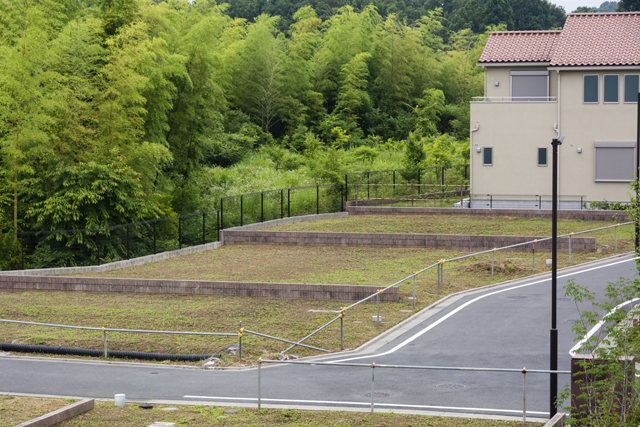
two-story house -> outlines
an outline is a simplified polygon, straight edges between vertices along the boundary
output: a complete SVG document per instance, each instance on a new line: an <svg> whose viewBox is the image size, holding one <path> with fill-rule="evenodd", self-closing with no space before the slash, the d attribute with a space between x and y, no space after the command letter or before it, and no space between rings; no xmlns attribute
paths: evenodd
<svg viewBox="0 0 640 427"><path fill-rule="evenodd" d="M640 71L640 12L612 13L569 14L563 29L558 31L516 31L491 33L478 63L484 70L484 96L471 101L471 186L473 194L481 196L492 195L495 207L500 206L500 200L529 200L523 205L535 205L536 200L551 194L551 139L559 134L566 138L559 151L559 192L563 206L579 208L579 201L629 201L629 183L634 179L637 114ZM471 206L482 207L478 196L478 203Z"/></svg>

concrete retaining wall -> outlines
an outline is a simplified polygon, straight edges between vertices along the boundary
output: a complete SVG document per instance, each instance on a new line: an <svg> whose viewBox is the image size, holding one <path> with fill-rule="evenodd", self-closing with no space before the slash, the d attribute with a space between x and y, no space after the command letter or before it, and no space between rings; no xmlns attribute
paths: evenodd
<svg viewBox="0 0 640 427"><path fill-rule="evenodd" d="M340 301L352 302L362 299L376 292L380 288L373 286L304 284L289 283L235 282L178 280L131 279L109 278L92 278L57 276L0 276L0 290L19 291L71 291L113 293L211 295L268 298L273 299ZM393 288L384 292L380 297L382 302L396 302L399 298L398 288Z"/></svg>
<svg viewBox="0 0 640 427"><path fill-rule="evenodd" d="M552 214L551 210L503 209L498 209L440 208L381 207L359 206L353 206L353 202L347 202L346 210L349 215L448 215L489 216L508 216L526 218L539 218L550 219ZM596 221L629 222L629 217L625 212L615 211L578 210L558 210L558 218L563 219L577 219L585 221Z"/></svg>
<svg viewBox="0 0 640 427"><path fill-rule="evenodd" d="M543 238L542 237L522 236L450 235L428 234L370 233L307 232L292 232L228 230L225 239L225 244L281 245L318 246L373 247L424 248L432 248L477 251L487 250ZM591 252L596 250L596 237L573 237L572 242L572 252ZM568 252L569 238L559 238L558 243L558 251ZM551 240L536 243L536 250L551 251ZM511 249L515 251L528 251L532 250L532 244Z"/></svg>
<svg viewBox="0 0 640 427"><path fill-rule="evenodd" d="M67 406L56 411L51 412L42 416L20 424L15 427L49 427L70 419L76 416L94 409L94 399L86 399Z"/></svg>

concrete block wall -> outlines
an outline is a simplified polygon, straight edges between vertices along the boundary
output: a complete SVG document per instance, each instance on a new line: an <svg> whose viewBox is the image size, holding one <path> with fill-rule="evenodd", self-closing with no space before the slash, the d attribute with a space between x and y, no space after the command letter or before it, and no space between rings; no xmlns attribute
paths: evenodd
<svg viewBox="0 0 640 427"><path fill-rule="evenodd" d="M551 219L552 214L551 210L521 209L487 209L451 208L387 207L359 206L354 206L352 202L347 202L346 210L349 215L450 215L487 216L508 216L524 218L538 218ZM558 219L577 219L585 221L608 221L621 223L630 221L628 216L625 212L615 211L579 210L558 210Z"/></svg>
<svg viewBox="0 0 640 427"><path fill-rule="evenodd" d="M274 245L323 246L368 247L426 248L483 251L535 240L544 237L526 236L451 235L425 234L379 233L349 233L327 232L296 232L227 230L225 237L225 244ZM596 237L573 237L572 242L572 252L591 252L596 250ZM569 238L559 238L558 243L558 251L568 252L569 246ZM537 251L551 251L551 240L546 240L535 245ZM532 250L532 245L526 245L511 249L515 251L528 251Z"/></svg>
<svg viewBox="0 0 640 427"><path fill-rule="evenodd" d="M305 300L338 301L353 302L358 301L376 292L380 287L372 286L317 284L249 282L174 280L134 279L108 278L93 278L58 276L6 276L0 276L0 290L9 291L72 291L109 293L207 295L254 297L276 299ZM393 288L384 292L380 297L380 302L397 302L399 298L398 288Z"/></svg>

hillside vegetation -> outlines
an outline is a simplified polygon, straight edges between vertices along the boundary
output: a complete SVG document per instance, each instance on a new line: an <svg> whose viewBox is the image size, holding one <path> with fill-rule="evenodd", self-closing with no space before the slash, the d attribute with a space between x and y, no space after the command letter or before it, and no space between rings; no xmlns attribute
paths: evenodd
<svg viewBox="0 0 640 427"><path fill-rule="evenodd" d="M510 23L499 16L474 33L470 26L450 27L450 6L419 8L411 16L380 4L336 5L329 10L323 5L294 4L280 17L256 11L240 18L236 4L218 4L211 0L154 2L147 0L36 0L25 2L11 1L0 4L0 206L0 232L95 228L216 208L221 196L281 187L340 182L346 171L441 166L468 162L469 97L483 94L483 71L475 65L487 38L486 28L509 28Z"/></svg>

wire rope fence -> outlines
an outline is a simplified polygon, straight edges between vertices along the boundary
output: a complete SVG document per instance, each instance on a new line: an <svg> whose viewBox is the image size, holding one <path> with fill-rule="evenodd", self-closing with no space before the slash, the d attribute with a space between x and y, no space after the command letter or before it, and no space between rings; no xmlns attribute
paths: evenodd
<svg viewBox="0 0 640 427"><path fill-rule="evenodd" d="M527 420L527 375L549 375L554 374L571 375L571 371L557 370L529 369L524 368L520 369L498 368L466 367L431 366L411 365L399 365L377 364L373 362L369 364L355 363L350 363L339 361L333 362L273 360L260 360L258 361L257 386L257 409L261 411L263 402L273 400L263 397L263 379L262 364L285 365L316 366L322 368L335 368L346 367L360 369L369 369L371 374L370 391L362 396L371 398L369 402L361 402L362 405L370 406L371 415L375 414L376 402L376 369L403 370L428 372L433 371L484 372L494 374L511 374L518 373L522 375L522 420L524 425ZM417 408L423 405L379 403L383 406L409 408ZM494 411L514 413L519 411L513 410L498 410Z"/></svg>

